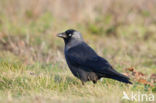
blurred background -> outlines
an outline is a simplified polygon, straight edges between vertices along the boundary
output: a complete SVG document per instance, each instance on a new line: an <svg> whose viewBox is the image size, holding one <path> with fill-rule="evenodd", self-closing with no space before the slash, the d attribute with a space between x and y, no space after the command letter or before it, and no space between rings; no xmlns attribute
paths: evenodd
<svg viewBox="0 0 156 103"><path fill-rule="evenodd" d="M156 72L156 0L0 0L0 60L1 81L3 81L13 72L14 75L16 75L16 70L21 72L21 66L26 69L22 71L26 71L33 75L33 74L43 72L47 73L47 71L51 73L55 71L69 71L65 61L63 51L64 47L64 43L61 39L56 37L56 34L64 31L71 28L75 29L82 33L85 41L92 47L96 50L99 55L104 57L109 60L112 65L120 72L124 72L125 68L134 67L137 71L141 71L148 75ZM0 84L1 88L8 88L9 82L5 82ZM7 70L8 74L5 74ZM7 78L13 78L12 76ZM22 93L19 89L19 93ZM9 69L12 67L14 69ZM14 85L12 84L12 85L14 89ZM17 83L19 82L17 79Z"/></svg>
<svg viewBox="0 0 156 103"><path fill-rule="evenodd" d="M134 65L138 63L145 63L145 65L156 63L155 45L156 37L156 1L154 0L114 0L96 0L98 1L90 0L76 0L78 1L68 0L64 1L60 0L11 0L0 0L0 46L1 52L6 53L2 56L9 54L22 59L27 63L30 63L38 61L40 62L53 63L57 61L58 55L62 56L63 46L63 41L56 37L57 33L64 31L70 28L74 28L82 33L86 41L92 46L102 55L114 61L118 61L120 55L123 55L120 62L126 62L125 58L127 54L129 56L129 60L127 60L130 65ZM134 62L130 60L134 57L137 59L139 58L140 55L140 59ZM143 59L147 57L148 60ZM60 58L58 58L58 59L60 63Z"/></svg>

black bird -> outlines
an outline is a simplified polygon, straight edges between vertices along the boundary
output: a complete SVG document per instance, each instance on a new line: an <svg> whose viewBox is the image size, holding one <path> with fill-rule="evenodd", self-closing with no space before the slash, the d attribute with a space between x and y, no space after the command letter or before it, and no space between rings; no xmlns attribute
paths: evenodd
<svg viewBox="0 0 156 103"><path fill-rule="evenodd" d="M73 29L70 29L62 33L57 34L58 37L63 38L65 43L65 47L64 52L67 64L74 76L75 76L81 80L82 84L87 81L91 81L95 84L97 81L98 80L103 77L108 78L114 79L119 81L122 82L132 84L129 80L130 80L128 77L124 75L119 73L111 66L107 60L97 55L97 53L89 46L85 43L82 37L81 33Z"/></svg>

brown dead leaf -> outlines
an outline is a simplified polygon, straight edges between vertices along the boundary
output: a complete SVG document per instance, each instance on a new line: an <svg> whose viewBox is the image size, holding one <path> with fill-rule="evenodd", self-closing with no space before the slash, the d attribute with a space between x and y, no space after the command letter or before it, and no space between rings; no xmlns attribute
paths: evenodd
<svg viewBox="0 0 156 103"><path fill-rule="evenodd" d="M134 71L134 67L129 67L131 68L126 68L126 70L133 72Z"/></svg>
<svg viewBox="0 0 156 103"><path fill-rule="evenodd" d="M138 78L138 82L143 84L147 84L147 81L144 79L140 78L139 80Z"/></svg>
<svg viewBox="0 0 156 103"><path fill-rule="evenodd" d="M140 72L137 72L134 67L129 67L131 68L126 68L126 74L125 72L124 75L129 76L130 76L130 75L127 71L130 71L131 75L131 77L135 80L133 81L136 81L142 84L146 85L150 85L152 88L154 86L153 83L156 83L156 74L152 74L150 77L150 78L152 82L149 82L145 79L147 79L147 77L144 73Z"/></svg>
<svg viewBox="0 0 156 103"><path fill-rule="evenodd" d="M152 79L156 79L156 74L151 74L150 78Z"/></svg>
<svg viewBox="0 0 156 103"><path fill-rule="evenodd" d="M137 80L139 81L138 82L145 85L150 85L151 87L155 86L153 84L142 78L141 78Z"/></svg>
<svg viewBox="0 0 156 103"><path fill-rule="evenodd" d="M150 78L153 83L156 83L156 74L151 74Z"/></svg>
<svg viewBox="0 0 156 103"><path fill-rule="evenodd" d="M143 78L147 78L144 76L146 75L141 72L133 71L132 74L133 77L134 75L134 78L138 80L138 79Z"/></svg>
<svg viewBox="0 0 156 103"><path fill-rule="evenodd" d="M138 72L138 75L140 76L144 76L146 75L141 72Z"/></svg>

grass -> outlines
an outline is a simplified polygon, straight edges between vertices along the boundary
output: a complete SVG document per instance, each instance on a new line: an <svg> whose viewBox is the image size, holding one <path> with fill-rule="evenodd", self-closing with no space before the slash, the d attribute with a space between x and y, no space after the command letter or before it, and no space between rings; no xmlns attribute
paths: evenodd
<svg viewBox="0 0 156 103"><path fill-rule="evenodd" d="M70 28L74 28L82 33L85 41L101 56L107 59L113 66L116 70L122 73L126 73L126 68L134 67L136 71L141 72L145 75L145 80L150 81L150 75L156 73L156 52L155 44L156 46L155 13L156 9L153 0L147 5L141 5L144 1L135 2L131 1L129 6L127 6L128 0L113 2L110 0L109 2L98 0L95 2L84 1L82 6L80 2L75 2L68 0L64 3L54 2L52 4L50 0L40 1L36 3L35 1L28 2L27 0L11 2L8 0L1 0L0 3L0 74L0 103L52 103L50 102L59 103L109 103L134 103L139 101L132 101L122 100L123 91L130 95L132 92L137 93L139 92L143 94L153 94L156 101L156 83L153 87L137 82L134 77L131 77L133 85L128 85L109 79L102 79L95 85L89 81L83 86L79 80L73 76L66 64L63 52L64 45L63 40L56 37L56 34ZM149 4L151 8L147 8ZM75 6L68 6L72 4ZM101 6L98 4L104 4ZM119 4L122 7L118 7ZM58 7L61 5L62 8Z"/></svg>
<svg viewBox="0 0 156 103"><path fill-rule="evenodd" d="M80 81L73 76L69 70L64 60L62 48L59 52L57 48L55 52L55 56L51 56L57 59L50 59L47 64L45 61L37 61L40 59L44 59L44 56L36 58L31 62L24 59L26 58L31 61L31 57L27 57L30 51L25 51L25 55L21 53L18 56L15 51L3 50L1 51L0 68L1 75L0 76L0 102L6 103L9 102L14 102L19 103L24 102L37 103L44 102L48 103L52 102L66 102L70 103L77 102L83 103L90 102L92 103L97 102L101 103L106 102L113 102L115 101L119 103L121 102L126 103L129 101L124 101L121 99L123 95L122 92L125 91L130 94L132 92L151 93L155 94L151 87L147 87L133 80L134 84L130 86L123 84L113 80L108 79L104 79L100 81L95 85L90 82L86 83L84 87ZM90 43L92 47L96 49L100 55L105 56L114 66L118 71L123 72L125 71L125 68L129 67L134 66L137 71L140 71L149 76L153 73L155 73L156 67L154 63L153 65L154 60L153 56L155 56L155 48L151 45L155 45L155 41L150 41L144 42L140 40L134 43L130 40L125 40L126 38L123 39L119 38L118 39L110 37L110 38L103 36L104 41L100 41L96 43L96 47L95 48L94 43ZM133 49L140 45L140 50ZM42 48L38 55L41 55L43 51L42 52ZM63 42L62 44L59 46L63 46ZM52 51L49 48L47 49ZM128 45L131 44L131 46Z"/></svg>
<svg viewBox="0 0 156 103"><path fill-rule="evenodd" d="M151 90L145 90L145 86L140 84L134 83L131 87L113 80L110 80L106 79L102 81L100 81L95 85L91 83L87 83L83 86L80 81L73 77L69 70L65 69L66 70L61 70L61 68L47 65L47 66L36 64L30 66L21 64L17 62L13 63L9 63L5 61L1 61L1 67L0 72L1 70L0 85L0 94L1 98L0 101L4 103L5 102L14 102L18 103L23 102L28 102L32 103L37 102L49 102L53 101L58 102L83 102L81 103L88 102L95 102L95 101L100 103L105 102L114 102L115 99L118 102L125 102L121 100L122 95L122 91L126 91L128 93L134 92L141 91L141 93L151 93Z"/></svg>

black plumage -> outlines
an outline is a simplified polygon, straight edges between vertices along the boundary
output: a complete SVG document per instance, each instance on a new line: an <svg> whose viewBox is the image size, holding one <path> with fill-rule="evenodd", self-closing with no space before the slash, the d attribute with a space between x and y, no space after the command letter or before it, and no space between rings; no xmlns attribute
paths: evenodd
<svg viewBox="0 0 156 103"><path fill-rule="evenodd" d="M77 31L72 29L70 29L62 33L60 33L56 36L63 38L65 43L65 47L64 52L67 64L74 76L75 76L81 80L83 84L87 81L91 81L94 83L98 82L96 81L103 77L108 78L114 79L119 81L122 82L132 84L129 80L131 80L126 76L124 75L119 73L111 66L107 60L97 55L97 53L89 46L85 43L80 32Z"/></svg>

